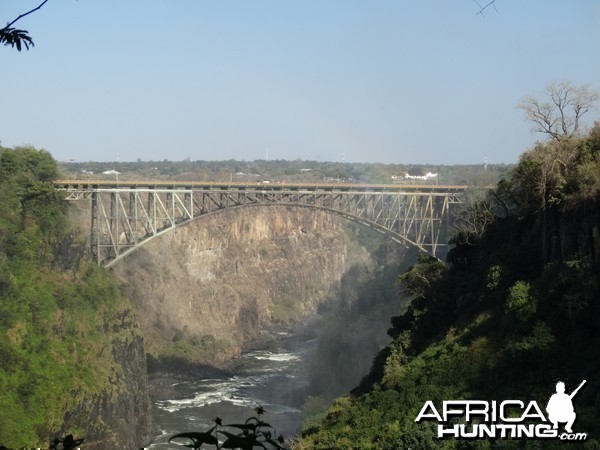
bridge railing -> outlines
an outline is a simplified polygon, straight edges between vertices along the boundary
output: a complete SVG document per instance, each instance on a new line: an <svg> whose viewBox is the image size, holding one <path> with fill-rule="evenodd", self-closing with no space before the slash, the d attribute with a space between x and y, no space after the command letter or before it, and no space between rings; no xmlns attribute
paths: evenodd
<svg viewBox="0 0 600 450"><path fill-rule="evenodd" d="M139 189L143 188L156 189L202 189L217 190L221 189L244 190L255 190L259 189L272 191L277 190L306 190L341 191L412 192L449 192L460 193L465 191L469 187L464 185L449 185L404 183L386 184L348 183L343 182L329 183L298 183L276 182L227 182L193 181L137 180L57 180L53 182L57 189L70 191L87 192L100 188L109 189Z"/></svg>

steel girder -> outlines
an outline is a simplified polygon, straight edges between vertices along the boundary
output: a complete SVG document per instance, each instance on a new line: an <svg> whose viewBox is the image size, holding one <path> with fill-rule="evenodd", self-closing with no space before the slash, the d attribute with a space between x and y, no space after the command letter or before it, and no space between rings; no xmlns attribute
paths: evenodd
<svg viewBox="0 0 600 450"><path fill-rule="evenodd" d="M413 245L434 256L438 257L447 245L450 222L450 205L460 202L460 193L454 192L383 191L353 190L338 191L332 190L266 189L259 187L252 189L161 187L88 187L67 189L67 199L73 200L91 198L91 243L92 253L98 264L109 266L133 251L144 243L200 216L231 208L256 205L281 205L307 207L327 210L370 227L388 236L396 242Z"/></svg>

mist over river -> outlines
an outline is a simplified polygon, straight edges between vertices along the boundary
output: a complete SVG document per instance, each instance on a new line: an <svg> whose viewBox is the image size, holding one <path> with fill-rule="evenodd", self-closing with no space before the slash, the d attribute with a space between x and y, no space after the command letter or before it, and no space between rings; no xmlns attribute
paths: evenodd
<svg viewBox="0 0 600 450"><path fill-rule="evenodd" d="M178 433L193 431L199 432L209 430L214 424L214 419L219 416L226 423L242 423L248 418L255 415L254 407L261 406L267 411L261 418L276 428L276 435L281 434L285 437L298 433L302 418L300 407L303 402L309 380L308 375L307 361L316 350L318 340L302 335L293 335L283 332L278 334L279 338L264 349L254 350L243 354L232 363L231 376L222 378L195 379L177 380L173 386L174 394L172 399L156 400L153 406L156 429L156 436L149 448L158 449L182 448L174 443L168 444L169 438Z"/></svg>

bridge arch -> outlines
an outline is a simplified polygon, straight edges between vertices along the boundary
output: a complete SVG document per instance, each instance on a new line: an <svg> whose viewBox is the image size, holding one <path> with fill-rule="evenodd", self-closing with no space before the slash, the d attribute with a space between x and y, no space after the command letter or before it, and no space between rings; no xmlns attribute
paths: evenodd
<svg viewBox="0 0 600 450"><path fill-rule="evenodd" d="M406 245L406 244L414 246L426 252L430 252L430 249L425 248L417 243L412 241L409 237L404 236L389 229L378 223L371 220L362 218L353 214L343 212L335 209L310 205L288 204L286 206L307 208L323 210L368 227L384 235L395 242L402 245Z"/></svg>
<svg viewBox="0 0 600 450"><path fill-rule="evenodd" d="M109 267L121 259L129 255L142 246L156 237L163 235L178 227L182 227L213 214L218 214L228 210L252 207L281 206L296 208L305 208L323 211L342 217L368 227L373 230L384 235L388 238L397 243L403 245L410 245L418 248L424 252L429 253L430 249L424 247L412 241L408 238L392 231L375 222L342 212L334 209L311 205L307 205L288 203L281 203L277 204L251 204L235 206L220 210L213 211L194 218L179 222L172 227L166 228L155 234L147 236L145 239L138 241L137 245L121 252L116 258L112 259L103 265Z"/></svg>
<svg viewBox="0 0 600 450"><path fill-rule="evenodd" d="M265 185L188 183L184 184L125 182L119 184L63 181L55 183L57 189L66 191L66 198L70 200L91 199L91 240L92 254L100 265L109 266L133 252L146 242L208 214L239 207L272 205L321 209L369 227L398 243L412 245L436 257L445 252L451 219L450 206L459 202L464 187L456 186L342 185Z"/></svg>

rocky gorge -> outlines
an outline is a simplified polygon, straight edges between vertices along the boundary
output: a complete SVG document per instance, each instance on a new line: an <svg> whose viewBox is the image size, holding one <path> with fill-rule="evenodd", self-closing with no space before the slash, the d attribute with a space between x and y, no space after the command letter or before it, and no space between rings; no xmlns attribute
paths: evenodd
<svg viewBox="0 0 600 450"><path fill-rule="evenodd" d="M132 338L114 343L114 358L121 366L118 380L113 380L128 393L120 396L93 395L67 417L64 425L69 426L72 417L87 417L86 436L104 436L103 443L110 439L115 449L144 443L152 424L150 401L177 397L172 385L178 380L227 377L236 360L244 351L266 347L281 335L299 331L326 338L330 347L318 350L320 357L329 360L335 345L344 347L343 353L354 353L356 341L369 342L372 355L386 338L385 329L392 312L385 307L366 312L370 307L363 301L361 316L369 317L369 327L356 326L349 337L348 332L324 331L327 326L343 327L334 320L336 302L353 303L356 299L355 284L366 282L390 260L397 260L402 248L393 243L377 256L374 252L386 238L328 212L314 209L284 206L263 206L230 209L201 217L148 242L107 271L119 282L121 293L131 302L126 327ZM347 380L332 373L325 378L324 374L339 369L310 361L311 370L320 383L348 389L363 376L344 370ZM371 356L358 364L364 374L369 369ZM376 329L383 330L375 341L367 334ZM374 325L372 314L379 315L381 324ZM104 430L94 428L97 423L103 423ZM348 321L346 304L344 320ZM321 392L307 391L310 395Z"/></svg>
<svg viewBox="0 0 600 450"><path fill-rule="evenodd" d="M0 149L0 179L5 197L0 207L4 221L0 226L0 353L3 363L0 380L3 391L0 412L0 444L16 447L42 447L56 439L72 436L84 439L85 449L127 449L147 445L155 435L152 405L156 374L163 374L168 385L174 374L191 374L194 379L225 376L236 369L236 358L251 349L265 352L282 335L290 336L300 329L312 338L328 328L325 340L331 343L317 364L302 364L304 368L332 374L334 384L339 385L338 373L356 365L343 361L335 368L324 368L322 361L339 360L340 349L357 356L352 343L368 341L365 330L384 330L394 312L374 304L370 297L358 298L355 287L381 272L381 255L377 255L384 237L325 211L285 205L235 208L207 215L155 238L106 270L89 258L90 198L68 203L49 181L56 178L56 167L48 153L30 148ZM363 323L352 322L354 302ZM384 301L394 296L370 286ZM375 312L385 318L384 326L374 325ZM256 354L258 361L273 359L272 353ZM365 355L363 362L368 365L372 356ZM285 361L296 357L277 355Z"/></svg>
<svg viewBox="0 0 600 450"><path fill-rule="evenodd" d="M350 239L341 219L324 211L279 206L234 209L203 217L150 242L114 267L114 273L120 279L126 293L133 301L150 360L181 360L220 367L253 343L269 338L269 332L305 321L318 310L319 306L339 290L341 277L353 266L373 264L369 251Z"/></svg>

